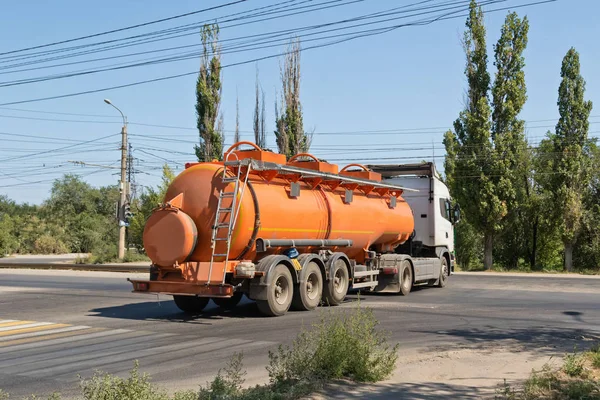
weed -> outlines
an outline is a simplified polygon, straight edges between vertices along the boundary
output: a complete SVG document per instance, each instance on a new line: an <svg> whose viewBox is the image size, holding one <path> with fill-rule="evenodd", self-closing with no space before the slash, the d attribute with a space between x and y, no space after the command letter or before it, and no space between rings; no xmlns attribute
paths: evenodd
<svg viewBox="0 0 600 400"><path fill-rule="evenodd" d="M566 356L564 362L564 364L562 368L563 372L572 377L577 377L582 376L585 370L584 367L584 358L579 354L572 353Z"/></svg>
<svg viewBox="0 0 600 400"><path fill-rule="evenodd" d="M129 377L125 379L98 371L91 378L87 380L80 378L80 386L84 400L167 400L168 396L164 391L151 384L150 377L146 374L140 374L138 370L140 364L135 360L134 367L130 372Z"/></svg>
<svg viewBox="0 0 600 400"><path fill-rule="evenodd" d="M335 313L331 311L322 314L319 322L314 325L311 330L301 332L290 346L281 346L274 352L269 352L270 363L267 368L272 383L279 383L288 381L325 380L348 378L361 382L374 382L382 380L390 376L396 364L398 345L392 347L387 344L387 333L377 329L378 322L370 309L359 307L348 313Z"/></svg>

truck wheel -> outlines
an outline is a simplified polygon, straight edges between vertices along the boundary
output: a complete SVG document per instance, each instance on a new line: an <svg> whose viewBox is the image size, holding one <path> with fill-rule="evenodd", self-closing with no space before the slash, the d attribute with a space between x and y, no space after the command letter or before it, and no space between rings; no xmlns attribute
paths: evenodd
<svg viewBox="0 0 600 400"><path fill-rule="evenodd" d="M330 278L324 288L323 295L323 299L325 303L331 306L335 306L342 303L347 293L349 285L349 276L346 264L341 258L335 262L331 271Z"/></svg>
<svg viewBox="0 0 600 400"><path fill-rule="evenodd" d="M410 292L412 288L413 282L413 278L412 267L409 261L405 260L401 262L400 283L400 294L407 296Z"/></svg>
<svg viewBox="0 0 600 400"><path fill-rule="evenodd" d="M207 297L190 296L180 295L173 295L175 303L180 310L186 313L191 314L199 314L207 305L210 299Z"/></svg>
<svg viewBox="0 0 600 400"><path fill-rule="evenodd" d="M293 298L294 286L292 276L286 265L282 264L278 264L272 271L273 276L267 292L267 300L257 300L256 302L260 312L267 316L280 316L285 314L289 309Z"/></svg>
<svg viewBox="0 0 600 400"><path fill-rule="evenodd" d="M235 292L232 297L226 298L212 298L213 302L219 307L225 310L231 310L237 306L241 300L243 293L241 292Z"/></svg>
<svg viewBox="0 0 600 400"><path fill-rule="evenodd" d="M440 276L439 278L436 286L442 288L446 286L449 275L449 271L448 262L446 258L447 257L442 257L442 260L440 272Z"/></svg>
<svg viewBox="0 0 600 400"><path fill-rule="evenodd" d="M310 262L299 272L299 279L300 283L294 293L292 304L293 309L303 311L307 311L315 309L319 304L321 300L323 289L323 278L319 266L314 262Z"/></svg>

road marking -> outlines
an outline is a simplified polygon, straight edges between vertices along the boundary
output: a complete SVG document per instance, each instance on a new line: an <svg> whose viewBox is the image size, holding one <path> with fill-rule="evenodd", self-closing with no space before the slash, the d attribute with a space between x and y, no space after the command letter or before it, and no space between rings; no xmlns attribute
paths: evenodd
<svg viewBox="0 0 600 400"><path fill-rule="evenodd" d="M0 320L0 327L5 327L18 325L22 325L32 323L35 321L28 321L8 320Z"/></svg>
<svg viewBox="0 0 600 400"><path fill-rule="evenodd" d="M51 330L71 326L66 324L61 324L43 323L43 326L35 326L27 328L13 329L14 330L4 331L0 332L0 337L17 335L28 333L47 330Z"/></svg>
<svg viewBox="0 0 600 400"><path fill-rule="evenodd" d="M59 333L53 333L18 339L6 338L11 340L0 342L0 348L9 346L13 346L44 341L46 346L52 339L69 338L67 341L73 341L72 337L80 335L84 336L87 334L104 331L106 329L98 328L90 328L88 329L80 329L64 331Z"/></svg>
<svg viewBox="0 0 600 400"><path fill-rule="evenodd" d="M16 323L12 323L14 324L10 326L0 327L0 332L12 331L18 329L22 329L36 327L50 325L53 323L45 322L21 321L23 322L18 324Z"/></svg>
<svg viewBox="0 0 600 400"><path fill-rule="evenodd" d="M12 342L0 342L0 353L7 353L11 352L55 345L67 343L69 344L88 339L94 339L102 337L127 333L132 331L125 329L117 329L115 330L104 330L94 333L89 333L89 330L84 331L80 331L78 336L55 338L53 337L59 334L46 336L39 338L35 338L36 340L28 343L8 345ZM95 329L102 329L100 328L92 328Z"/></svg>
<svg viewBox="0 0 600 400"><path fill-rule="evenodd" d="M17 334L7 335L3 337L0 332L0 342L3 342L11 340L32 337L39 336L43 336L51 334L66 332L70 331L81 330L89 328L88 326L72 326L65 324L53 324L53 325L35 328L26 329L23 331L28 331L28 332Z"/></svg>

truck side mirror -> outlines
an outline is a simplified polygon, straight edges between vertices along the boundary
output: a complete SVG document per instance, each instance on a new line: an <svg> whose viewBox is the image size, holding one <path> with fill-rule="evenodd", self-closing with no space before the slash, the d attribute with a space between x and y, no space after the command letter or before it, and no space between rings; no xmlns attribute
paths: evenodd
<svg viewBox="0 0 600 400"><path fill-rule="evenodd" d="M459 222L461 217L461 213L460 206L457 204L456 203L453 209L453 223L455 224Z"/></svg>

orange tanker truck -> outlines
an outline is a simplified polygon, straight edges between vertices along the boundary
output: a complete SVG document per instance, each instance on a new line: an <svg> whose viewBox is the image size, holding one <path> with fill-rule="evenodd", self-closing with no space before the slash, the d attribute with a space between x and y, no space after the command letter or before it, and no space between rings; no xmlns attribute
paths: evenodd
<svg viewBox="0 0 600 400"><path fill-rule="evenodd" d="M226 151L222 162L189 163L168 187L163 204L153 211L146 223L143 236L145 250L152 261L149 281L132 280L134 292L172 294L176 304L185 313L200 313L211 299L222 308L235 307L243 295L255 301L263 315L280 316L290 309L311 310L320 304L339 305L351 289L408 294L414 285L425 284L444 286L453 269L453 224L458 218L458 210L451 207L447 189L439 179L432 164L409 166L365 166L351 164L338 171L338 166L321 161L309 154L299 154L286 160L286 156L265 151L250 142L239 142ZM405 188L404 181L413 185L416 189Z"/></svg>

